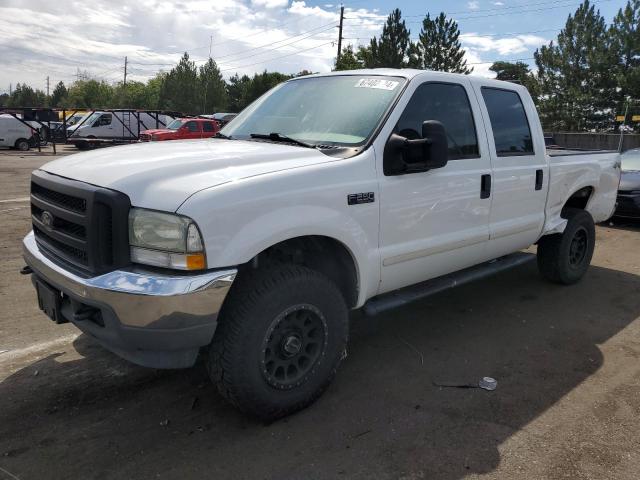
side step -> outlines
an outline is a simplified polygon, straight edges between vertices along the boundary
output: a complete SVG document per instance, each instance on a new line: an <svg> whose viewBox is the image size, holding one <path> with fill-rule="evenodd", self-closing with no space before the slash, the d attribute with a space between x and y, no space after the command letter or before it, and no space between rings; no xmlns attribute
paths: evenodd
<svg viewBox="0 0 640 480"><path fill-rule="evenodd" d="M466 284L514 267L530 262L536 258L536 254L517 252L487 262L423 282L374 297L363 306L364 313L368 315L375 315L387 310L393 309L451 288Z"/></svg>

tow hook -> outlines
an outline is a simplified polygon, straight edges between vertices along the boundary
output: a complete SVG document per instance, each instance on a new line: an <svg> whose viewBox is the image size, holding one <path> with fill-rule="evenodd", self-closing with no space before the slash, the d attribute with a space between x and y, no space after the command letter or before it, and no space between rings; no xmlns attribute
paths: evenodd
<svg viewBox="0 0 640 480"><path fill-rule="evenodd" d="M31 267L27 265L23 267L22 267L20 271L20 274L23 275L29 275L33 273L33 271Z"/></svg>

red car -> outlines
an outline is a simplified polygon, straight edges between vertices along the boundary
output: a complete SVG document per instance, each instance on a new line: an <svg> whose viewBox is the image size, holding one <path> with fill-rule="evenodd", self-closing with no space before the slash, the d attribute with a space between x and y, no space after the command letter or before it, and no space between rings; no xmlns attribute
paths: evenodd
<svg viewBox="0 0 640 480"><path fill-rule="evenodd" d="M141 141L157 141L187 139L195 139L213 137L220 129L218 123L213 120L198 118L184 118L177 119L167 125L167 127L162 129L152 129L141 132L139 137Z"/></svg>

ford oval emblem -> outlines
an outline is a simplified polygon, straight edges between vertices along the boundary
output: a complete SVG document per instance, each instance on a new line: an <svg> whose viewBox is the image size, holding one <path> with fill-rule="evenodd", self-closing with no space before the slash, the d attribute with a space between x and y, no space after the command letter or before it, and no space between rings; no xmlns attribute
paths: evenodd
<svg viewBox="0 0 640 480"><path fill-rule="evenodd" d="M54 217L51 213L47 211L43 211L41 215L41 220L44 225L49 228L51 228L53 224Z"/></svg>

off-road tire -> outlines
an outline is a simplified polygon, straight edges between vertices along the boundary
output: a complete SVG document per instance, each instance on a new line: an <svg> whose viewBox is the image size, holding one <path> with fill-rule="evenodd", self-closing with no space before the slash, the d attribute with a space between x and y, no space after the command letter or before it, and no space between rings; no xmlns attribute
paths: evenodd
<svg viewBox="0 0 640 480"><path fill-rule="evenodd" d="M241 273L234 284L220 314L219 324L211 345L206 363L211 378L222 395L243 412L266 421L274 420L302 409L314 402L330 384L345 354L348 338L348 310L344 297L333 283L319 272L298 265L276 264L262 270ZM305 356L305 341L316 342L323 338L322 346L314 350L315 360L296 358L303 366L298 373L306 370L307 374L296 382L294 374L292 384L283 386L276 377L267 372L267 366L273 358L273 342L277 340L276 332L286 340L286 329L295 327L301 316L306 323L305 314L319 325L315 340L302 340L301 350L294 355ZM276 358L276 362L294 362L289 359ZM287 318L294 324L288 323L279 330Z"/></svg>
<svg viewBox="0 0 640 480"><path fill-rule="evenodd" d="M590 264L593 255L595 243L595 228L593 219L587 211L579 209L568 209L564 214L568 221L565 231L561 234L553 234L542 237L538 242L537 257L538 268L543 277L552 282L568 285L578 282L585 274Z"/></svg>

